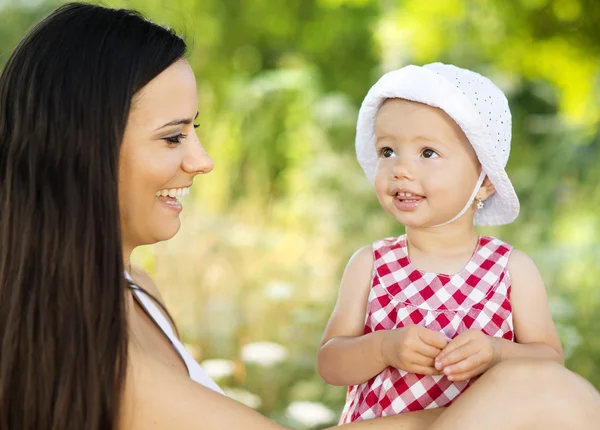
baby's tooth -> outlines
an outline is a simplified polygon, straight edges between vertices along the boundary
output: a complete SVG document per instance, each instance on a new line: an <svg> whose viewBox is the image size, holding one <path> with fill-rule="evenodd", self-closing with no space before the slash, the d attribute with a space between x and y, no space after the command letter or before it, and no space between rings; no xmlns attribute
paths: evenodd
<svg viewBox="0 0 600 430"><path fill-rule="evenodd" d="M155 195L158 197L162 195L161 192L162 191L157 191Z"/></svg>
<svg viewBox="0 0 600 430"><path fill-rule="evenodd" d="M161 196L166 197L168 194L169 192L170 191L165 189L161 191Z"/></svg>
<svg viewBox="0 0 600 430"><path fill-rule="evenodd" d="M186 188L183 190L184 192L183 196L187 196L188 195L190 190L189 188Z"/></svg>
<svg viewBox="0 0 600 430"><path fill-rule="evenodd" d="M176 189L170 189L168 192L169 197L173 198L176 197L177 191Z"/></svg>
<svg viewBox="0 0 600 430"><path fill-rule="evenodd" d="M177 189L177 197L182 197L184 194L183 195L184 191L184 190L180 188L181 189Z"/></svg>

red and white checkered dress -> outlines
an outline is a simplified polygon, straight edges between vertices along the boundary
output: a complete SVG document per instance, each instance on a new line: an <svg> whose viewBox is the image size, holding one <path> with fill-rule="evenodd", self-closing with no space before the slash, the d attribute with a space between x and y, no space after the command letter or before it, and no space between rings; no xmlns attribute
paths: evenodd
<svg viewBox="0 0 600 430"><path fill-rule="evenodd" d="M479 329L488 335L514 340L511 305L509 300L511 285L507 269L507 264L512 247L496 238L480 237L478 245L471 259L460 272L452 276L421 271L414 267L408 257L406 235L377 241L373 245L374 264L364 331L365 335L376 330L388 330L411 325L419 325L443 333L451 339L467 329ZM362 384L349 387L345 406L339 424L420 410L447 406L474 381L452 382L442 375L437 376L417 375L392 367L388 367L370 380Z"/></svg>

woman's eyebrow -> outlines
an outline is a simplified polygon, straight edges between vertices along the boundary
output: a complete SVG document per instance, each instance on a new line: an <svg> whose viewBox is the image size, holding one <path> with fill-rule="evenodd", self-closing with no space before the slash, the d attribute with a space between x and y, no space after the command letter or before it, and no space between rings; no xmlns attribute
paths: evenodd
<svg viewBox="0 0 600 430"><path fill-rule="evenodd" d="M155 131L157 131L170 126L181 125L181 124L188 125L192 123L198 116L200 112L197 112L194 118L177 119L169 122L156 129Z"/></svg>

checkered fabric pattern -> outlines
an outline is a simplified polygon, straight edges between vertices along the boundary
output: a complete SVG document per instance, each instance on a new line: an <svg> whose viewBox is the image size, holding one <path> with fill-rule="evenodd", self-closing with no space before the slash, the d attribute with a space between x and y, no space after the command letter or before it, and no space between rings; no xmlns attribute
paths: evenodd
<svg viewBox="0 0 600 430"><path fill-rule="evenodd" d="M512 247L496 238L480 237L478 245L471 259L459 273L451 276L420 271L412 265L408 256L406 236L376 241L373 246L374 263L371 289L369 295L364 334L379 330L389 330L410 325L420 325L443 333L451 339L467 329L479 329L488 335L514 340L510 294L510 280L506 269ZM370 380L362 384L349 387L345 406L339 424L420 410L447 406L475 381L451 382L444 375L434 376L412 374L389 366Z"/></svg>

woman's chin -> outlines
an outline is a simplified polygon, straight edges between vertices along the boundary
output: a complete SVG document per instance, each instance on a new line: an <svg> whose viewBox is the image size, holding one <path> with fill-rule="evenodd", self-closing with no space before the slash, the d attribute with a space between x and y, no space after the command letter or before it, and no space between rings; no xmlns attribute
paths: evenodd
<svg viewBox="0 0 600 430"><path fill-rule="evenodd" d="M156 227L152 236L155 238L155 242L159 242L166 241L172 238L177 234L181 227L181 221L177 218L173 220L165 221L157 226Z"/></svg>

